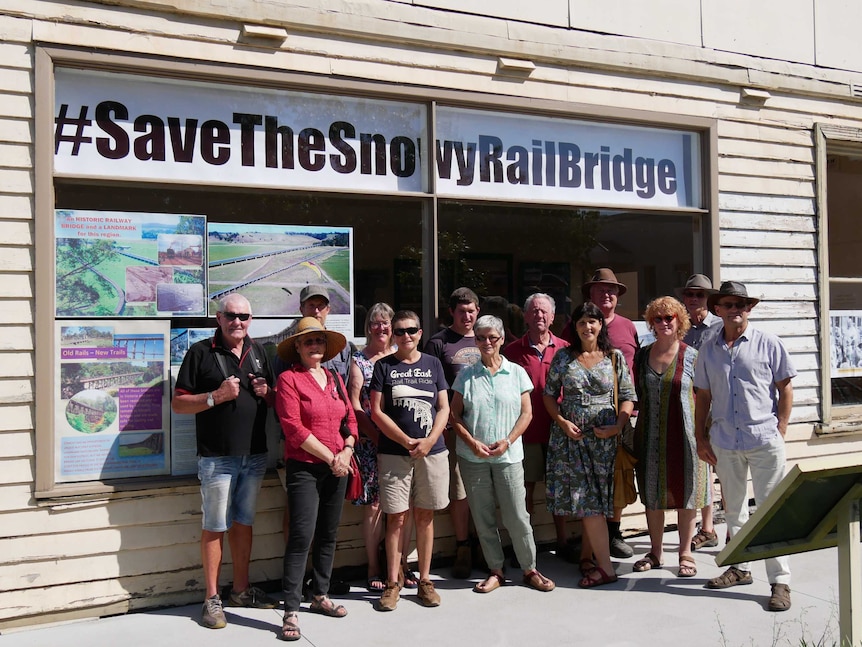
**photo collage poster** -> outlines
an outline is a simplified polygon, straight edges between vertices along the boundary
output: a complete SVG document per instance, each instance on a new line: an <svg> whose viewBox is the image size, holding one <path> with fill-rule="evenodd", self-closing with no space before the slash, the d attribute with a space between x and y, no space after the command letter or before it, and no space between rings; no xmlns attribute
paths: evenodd
<svg viewBox="0 0 862 647"><path fill-rule="evenodd" d="M202 316L206 314L204 287L206 283L205 216L190 215L76 210L56 210L55 215L55 245L56 263L55 312L57 317L165 317Z"/></svg>
<svg viewBox="0 0 862 647"><path fill-rule="evenodd" d="M55 479L57 483L151 475L170 474L169 436L168 344L169 321L87 320L56 321L58 358L55 377L58 392L55 399Z"/></svg>

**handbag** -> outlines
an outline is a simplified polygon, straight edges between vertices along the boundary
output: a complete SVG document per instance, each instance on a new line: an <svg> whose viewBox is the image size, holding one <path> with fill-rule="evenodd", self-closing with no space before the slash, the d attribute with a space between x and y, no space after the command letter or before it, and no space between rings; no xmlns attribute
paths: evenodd
<svg viewBox="0 0 862 647"><path fill-rule="evenodd" d="M353 502L360 498L363 493L363 486L358 464L355 454L355 447L353 448L348 468L347 481L347 485L345 493L345 500ZM330 368L329 370L332 376L341 399L349 409L350 405L342 388L341 382L336 372ZM346 412L341 421L339 430L341 435L344 439L348 438L352 435L348 423L348 413Z"/></svg>
<svg viewBox="0 0 862 647"><path fill-rule="evenodd" d="M632 443L634 434L630 421L627 421L625 427L617 437L617 443L614 467L614 478L613 507L618 508L623 508L635 502L637 495L635 483L635 466L638 460L631 448L627 447L626 438ZM614 379L614 392L613 397L614 407L618 415L619 409L619 393L617 365L617 355L615 351L612 356Z"/></svg>

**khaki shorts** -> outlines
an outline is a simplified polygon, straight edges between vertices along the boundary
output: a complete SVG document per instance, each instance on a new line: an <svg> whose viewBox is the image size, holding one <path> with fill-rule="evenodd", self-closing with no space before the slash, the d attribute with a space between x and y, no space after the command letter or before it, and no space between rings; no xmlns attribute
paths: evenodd
<svg viewBox="0 0 862 647"><path fill-rule="evenodd" d="M447 427L445 434L446 443L449 454L450 479L449 486L449 497L451 501L459 501L466 500L467 496L458 461L455 447L456 441L456 433L454 429Z"/></svg>
<svg viewBox="0 0 862 647"><path fill-rule="evenodd" d="M546 464L548 445L547 443L523 443L524 454L523 465L525 482L539 482L545 480L546 470Z"/></svg>
<svg viewBox="0 0 862 647"><path fill-rule="evenodd" d="M378 454L378 470L380 509L387 514L397 514L407 511L411 504L415 507L430 510L442 510L448 506L449 474L448 452L444 451L421 459L415 459L409 456L386 454Z"/></svg>

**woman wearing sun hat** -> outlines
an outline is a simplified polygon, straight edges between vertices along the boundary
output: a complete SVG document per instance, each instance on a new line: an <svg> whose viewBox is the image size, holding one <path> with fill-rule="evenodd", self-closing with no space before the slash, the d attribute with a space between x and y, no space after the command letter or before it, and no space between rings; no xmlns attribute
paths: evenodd
<svg viewBox="0 0 862 647"><path fill-rule="evenodd" d="M306 562L313 539L311 591L313 595L310 611L333 617L343 617L348 613L343 606L334 604L328 595L335 551L337 530L340 522L350 461L357 438L357 428L354 410L347 402L343 380L336 374L321 365L338 354L346 345L345 336L327 329L315 317L304 317L299 321L294 333L278 345L278 356L292 366L278 377L276 410L285 438L286 477L290 532L285 552L283 581L285 605L281 639L291 641L300 639L298 613ZM340 429L345 417L350 434L343 438Z"/></svg>

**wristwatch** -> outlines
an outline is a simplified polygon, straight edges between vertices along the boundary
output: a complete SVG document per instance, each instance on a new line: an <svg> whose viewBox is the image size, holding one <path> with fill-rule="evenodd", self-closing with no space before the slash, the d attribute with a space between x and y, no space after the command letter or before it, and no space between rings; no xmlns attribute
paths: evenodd
<svg viewBox="0 0 862 647"><path fill-rule="evenodd" d="M211 392L207 393L206 403L209 408L215 407L215 403L214 399L213 394L214 393Z"/></svg>

